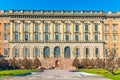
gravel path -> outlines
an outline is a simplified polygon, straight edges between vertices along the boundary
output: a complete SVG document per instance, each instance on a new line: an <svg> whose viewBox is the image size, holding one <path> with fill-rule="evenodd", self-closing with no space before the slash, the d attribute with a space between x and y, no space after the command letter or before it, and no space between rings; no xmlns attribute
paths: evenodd
<svg viewBox="0 0 120 80"><path fill-rule="evenodd" d="M19 77L21 76L11 76L0 78L0 80L109 80L111 79L107 79L101 76L93 74L86 73L80 72L82 73L78 72L80 73L75 72L71 72L68 70L45 70L44 72L40 72L34 73L31 75L25 76Z"/></svg>

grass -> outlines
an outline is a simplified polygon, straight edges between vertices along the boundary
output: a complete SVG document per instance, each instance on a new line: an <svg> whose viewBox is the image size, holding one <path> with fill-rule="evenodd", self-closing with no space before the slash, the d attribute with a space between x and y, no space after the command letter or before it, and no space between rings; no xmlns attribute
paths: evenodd
<svg viewBox="0 0 120 80"><path fill-rule="evenodd" d="M120 70L115 71L115 73L116 74L112 75L106 70L102 69L78 69L80 70L76 70L80 72L85 72L89 73L98 74L110 79L115 80L120 80Z"/></svg>
<svg viewBox="0 0 120 80"><path fill-rule="evenodd" d="M4 71L0 71L0 77L6 76L10 76L14 75L27 73L35 71L33 70L2 70Z"/></svg>

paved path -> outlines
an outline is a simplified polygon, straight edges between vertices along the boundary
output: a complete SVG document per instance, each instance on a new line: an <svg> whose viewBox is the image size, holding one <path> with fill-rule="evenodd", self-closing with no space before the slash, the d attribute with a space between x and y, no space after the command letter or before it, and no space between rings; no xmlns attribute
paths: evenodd
<svg viewBox="0 0 120 80"><path fill-rule="evenodd" d="M110 80L103 77L97 75L87 74L86 76L86 73L83 73L71 72L68 70L46 70L43 72L34 73L31 75L25 76L19 77L21 76L14 76L8 77L10 76L6 77L0 78L0 80Z"/></svg>

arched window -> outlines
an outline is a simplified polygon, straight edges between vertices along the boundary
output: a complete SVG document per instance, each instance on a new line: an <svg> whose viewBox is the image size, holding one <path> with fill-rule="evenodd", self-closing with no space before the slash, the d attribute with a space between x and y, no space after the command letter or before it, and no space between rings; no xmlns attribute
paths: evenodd
<svg viewBox="0 0 120 80"><path fill-rule="evenodd" d="M58 46L54 48L54 56L55 58L60 56L60 48Z"/></svg>
<svg viewBox="0 0 120 80"><path fill-rule="evenodd" d="M95 54L97 58L98 57L99 51L97 47L95 50Z"/></svg>
<svg viewBox="0 0 120 80"><path fill-rule="evenodd" d="M45 58L49 58L50 54L50 48L46 46L45 48L44 46L44 52L43 57Z"/></svg>
<svg viewBox="0 0 120 80"><path fill-rule="evenodd" d="M14 48L14 55L12 56L17 57L19 56L19 50L16 48Z"/></svg>
<svg viewBox="0 0 120 80"><path fill-rule="evenodd" d="M34 57L37 57L35 58L39 57L39 50L40 49L36 48L34 50Z"/></svg>
<svg viewBox="0 0 120 80"><path fill-rule="evenodd" d="M86 59L88 57L89 53L89 49L87 47L85 51L86 51Z"/></svg>
<svg viewBox="0 0 120 80"><path fill-rule="evenodd" d="M80 49L76 48L76 57L80 56L79 55L79 50Z"/></svg>
<svg viewBox="0 0 120 80"><path fill-rule="evenodd" d="M24 57L29 57L29 49L28 48L24 48Z"/></svg>
<svg viewBox="0 0 120 80"><path fill-rule="evenodd" d="M64 48L64 58L70 58L70 46L69 48L68 46Z"/></svg>

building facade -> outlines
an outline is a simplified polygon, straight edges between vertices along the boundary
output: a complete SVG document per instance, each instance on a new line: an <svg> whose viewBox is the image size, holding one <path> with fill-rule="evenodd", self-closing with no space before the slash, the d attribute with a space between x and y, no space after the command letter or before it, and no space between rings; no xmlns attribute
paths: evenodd
<svg viewBox="0 0 120 80"><path fill-rule="evenodd" d="M120 45L119 47L120 41L119 43L120 34L119 29L120 31L119 25L120 17L119 19L120 12L112 13L113 12L93 11L54 11L30 10L11 10L7 11L3 10L0 10L0 51L1 55L2 55L9 59L10 58L16 57L18 59L28 58L33 59L37 57L38 58L43 60L47 58L56 58L60 57L68 59L75 59L73 58L77 57L80 59L86 58L95 59L99 57L100 58L105 58L106 54L106 50L110 48L116 48L116 50L118 54L118 56L120 55L119 50Z"/></svg>

